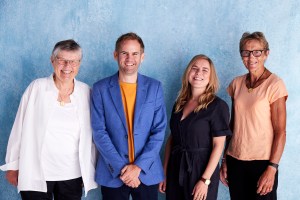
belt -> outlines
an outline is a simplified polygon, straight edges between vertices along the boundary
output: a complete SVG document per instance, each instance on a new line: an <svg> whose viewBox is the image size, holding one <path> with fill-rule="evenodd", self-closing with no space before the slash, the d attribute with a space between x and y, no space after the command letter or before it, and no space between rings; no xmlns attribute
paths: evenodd
<svg viewBox="0 0 300 200"><path fill-rule="evenodd" d="M182 154L181 158L180 159L179 178L179 185L182 186L183 186L183 184L185 173L185 166L187 166L187 172L190 173L191 173L192 169L192 165L190 159L188 158L188 154L191 153L195 153L200 152L207 151L210 149L208 148L202 148L186 149L185 147L178 145L176 146L174 146L172 150L172 154L178 154L178 153Z"/></svg>

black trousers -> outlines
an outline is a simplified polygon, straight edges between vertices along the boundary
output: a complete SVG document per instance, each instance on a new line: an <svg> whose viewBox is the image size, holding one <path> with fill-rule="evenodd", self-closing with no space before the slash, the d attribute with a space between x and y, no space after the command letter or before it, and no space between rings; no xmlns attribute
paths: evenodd
<svg viewBox="0 0 300 200"><path fill-rule="evenodd" d="M131 188L125 185L125 184L118 188L113 188L109 187L101 186L102 198L104 200L129 200L130 194L133 200L158 200L158 185L153 185L147 186L142 183L136 188Z"/></svg>
<svg viewBox="0 0 300 200"><path fill-rule="evenodd" d="M29 191L23 191L19 192L21 193L22 200L52 200L54 195L54 200L81 200L82 192L82 184L83 182L81 177L79 178L62 181L47 181L47 192Z"/></svg>
<svg viewBox="0 0 300 200"><path fill-rule="evenodd" d="M276 172L275 179L272 191L265 195L260 195L256 193L257 189L257 183L260 177L268 166L269 160L264 160L244 161L238 160L230 156L226 156L227 169L228 181L231 200L277 200L278 173L278 171Z"/></svg>

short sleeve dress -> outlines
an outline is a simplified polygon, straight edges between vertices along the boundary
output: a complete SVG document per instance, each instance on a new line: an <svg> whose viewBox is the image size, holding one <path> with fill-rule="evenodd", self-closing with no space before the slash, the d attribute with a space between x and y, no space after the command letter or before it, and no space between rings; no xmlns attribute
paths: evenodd
<svg viewBox="0 0 300 200"><path fill-rule="evenodd" d="M173 109L170 121L170 126L172 137L172 144L171 153L168 164L167 175L167 181L166 200L186 200L193 199L192 192L195 185L201 178L207 166L212 150L213 137L232 135L229 126L229 111L228 106L225 101L217 97L208 105L207 109L200 110L198 113L191 112L185 119L181 120L182 116L182 111L174 114L174 107ZM208 193L207 200L216 200L218 191L219 179L219 166L217 166L211 178L211 183L208 188Z"/></svg>

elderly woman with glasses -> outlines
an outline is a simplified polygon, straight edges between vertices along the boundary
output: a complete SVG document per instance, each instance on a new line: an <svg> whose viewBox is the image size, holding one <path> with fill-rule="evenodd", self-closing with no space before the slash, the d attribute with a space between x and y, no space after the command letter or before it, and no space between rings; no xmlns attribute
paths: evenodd
<svg viewBox="0 0 300 200"><path fill-rule="evenodd" d="M244 65L249 73L236 77L228 86L227 90L232 99L232 112L230 125L233 132L232 138L227 138L226 152L224 154L220 175L222 183L229 187L230 195L232 200L254 200L258 199L263 200L276 200L277 196L276 192L278 183L278 168L280 159L284 149L286 138L286 102L288 94L283 81L278 76L271 72L264 66L269 54L269 45L263 33L259 32L249 33L247 32L242 35L240 42L240 54Z"/></svg>
<svg viewBox="0 0 300 200"><path fill-rule="evenodd" d="M90 91L89 86L74 79L78 73L81 61L82 55L81 47L73 40L66 40L57 43L52 51L51 62L55 72L48 77L34 80L28 87L22 97L8 143L6 158L6 164L0 167L1 170L7 171L6 176L8 182L15 186L17 186L23 200L31 200L48 199L50 200L55 199L80 200L82 195L82 185L85 189L85 195L90 190L98 186L94 181L95 167L95 148L92 142L92 131L90 121Z"/></svg>

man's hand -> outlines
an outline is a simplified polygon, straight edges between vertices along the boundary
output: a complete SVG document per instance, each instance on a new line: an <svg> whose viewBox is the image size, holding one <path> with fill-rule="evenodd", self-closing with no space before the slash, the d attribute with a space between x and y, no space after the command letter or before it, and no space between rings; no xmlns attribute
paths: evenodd
<svg viewBox="0 0 300 200"><path fill-rule="evenodd" d="M130 181L126 184L128 187L135 188L139 187L139 186L141 183L139 179L137 179L139 178L135 179L131 181Z"/></svg>
<svg viewBox="0 0 300 200"><path fill-rule="evenodd" d="M139 186L141 182L140 183L139 177L141 170L137 165L131 164L130 165L126 165L121 171L121 175L120 178L126 185L130 187L135 188Z"/></svg>
<svg viewBox="0 0 300 200"><path fill-rule="evenodd" d="M10 184L14 185L12 186L17 186L18 184L18 170L8 170L6 173L6 178Z"/></svg>

